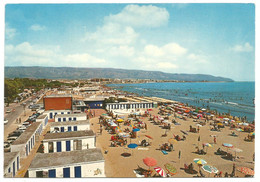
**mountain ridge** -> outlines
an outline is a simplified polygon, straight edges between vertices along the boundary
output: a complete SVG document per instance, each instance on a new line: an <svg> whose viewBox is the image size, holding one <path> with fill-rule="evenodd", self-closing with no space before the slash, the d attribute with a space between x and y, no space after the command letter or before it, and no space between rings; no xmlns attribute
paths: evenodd
<svg viewBox="0 0 260 182"><path fill-rule="evenodd" d="M5 78L13 78L17 77L24 78L35 78L58 79L78 79L101 78L108 78L131 79L147 79L166 80L189 81L223 81L230 82L235 81L231 79L223 77L210 75L206 74L198 74L176 73L167 73L160 71L133 70L128 69L114 68L99 68L65 67L52 67L30 66L16 66L12 67L7 65L5 68Z"/></svg>

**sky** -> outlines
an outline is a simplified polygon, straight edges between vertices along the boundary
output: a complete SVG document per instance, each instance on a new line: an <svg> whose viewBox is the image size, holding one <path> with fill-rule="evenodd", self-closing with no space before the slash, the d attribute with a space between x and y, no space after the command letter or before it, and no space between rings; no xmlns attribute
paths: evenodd
<svg viewBox="0 0 260 182"><path fill-rule="evenodd" d="M72 67L115 68L160 71L170 73L209 74L215 76L227 77L239 81L255 81L255 4L236 4L232 3L218 4L174 4L168 3L166 4L6 4L5 9L5 66L39 66Z"/></svg>

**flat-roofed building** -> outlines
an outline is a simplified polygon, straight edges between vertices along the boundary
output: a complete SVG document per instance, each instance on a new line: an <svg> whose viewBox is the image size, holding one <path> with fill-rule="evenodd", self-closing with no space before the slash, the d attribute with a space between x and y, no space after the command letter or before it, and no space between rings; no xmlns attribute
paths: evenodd
<svg viewBox="0 0 260 182"><path fill-rule="evenodd" d="M153 102L120 102L118 103L106 103L106 109L110 111L115 110L132 110L134 111L138 109L148 109L153 108Z"/></svg>
<svg viewBox="0 0 260 182"><path fill-rule="evenodd" d="M6 152L8 153L4 153L4 177L14 177L19 169L20 169L20 152Z"/></svg>
<svg viewBox="0 0 260 182"><path fill-rule="evenodd" d="M50 130L51 134L53 132L64 132L75 131L79 131L90 130L90 124L89 120L81 120L83 121L79 121L69 122L70 121L64 122L56 122L50 123Z"/></svg>
<svg viewBox="0 0 260 182"><path fill-rule="evenodd" d="M41 115L36 118L36 122L38 122L42 123L43 128L45 128L46 124L47 126L48 120L48 115L47 114L43 114Z"/></svg>
<svg viewBox="0 0 260 182"><path fill-rule="evenodd" d="M72 110L49 110L47 111L46 111L42 114L47 114L48 118L50 119L54 119L57 114L71 114L72 112Z"/></svg>
<svg viewBox="0 0 260 182"><path fill-rule="evenodd" d="M82 150L86 149L95 148L96 146L96 137L95 133L91 130L88 130L84 131L76 131L57 133L48 133L46 134L44 139L43 140L44 149L44 153L51 153L67 151Z"/></svg>
<svg viewBox="0 0 260 182"><path fill-rule="evenodd" d="M39 134L40 135L42 131L42 123L38 122L36 122L32 124L12 143L11 148L11 152L18 152L19 150L21 158L27 157L34 146L35 145L36 137L37 139Z"/></svg>
<svg viewBox="0 0 260 182"><path fill-rule="evenodd" d="M75 178L86 177L105 177L105 169L104 158L100 149L94 148L95 149L82 150L66 152L50 153L37 153L35 157L31 163L28 169L28 176L31 178L39 177L60 178L72 178L77 177Z"/></svg>
<svg viewBox="0 0 260 182"><path fill-rule="evenodd" d="M45 111L52 110L72 110L72 106L73 104L72 99L72 95L61 94L59 95L52 95L44 96L43 100L44 106Z"/></svg>
<svg viewBox="0 0 260 182"><path fill-rule="evenodd" d="M72 114L57 114L55 117L55 122L59 122L74 121L78 121L87 120L87 117L86 113L76 113Z"/></svg>

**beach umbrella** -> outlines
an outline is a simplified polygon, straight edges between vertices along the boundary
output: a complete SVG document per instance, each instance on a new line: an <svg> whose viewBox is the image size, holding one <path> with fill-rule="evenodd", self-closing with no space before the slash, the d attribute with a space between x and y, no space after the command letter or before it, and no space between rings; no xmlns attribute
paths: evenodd
<svg viewBox="0 0 260 182"><path fill-rule="evenodd" d="M118 123L125 121L122 119L118 119L117 122L120 122Z"/></svg>
<svg viewBox="0 0 260 182"><path fill-rule="evenodd" d="M203 111L206 111L206 109L204 108L200 109Z"/></svg>
<svg viewBox="0 0 260 182"><path fill-rule="evenodd" d="M172 138L171 138L167 141L172 144L179 142L175 139L173 138Z"/></svg>
<svg viewBox="0 0 260 182"><path fill-rule="evenodd" d="M251 169L246 167L237 167L237 170L246 175L248 175L253 176L254 174L254 170Z"/></svg>
<svg viewBox="0 0 260 182"><path fill-rule="evenodd" d="M237 129L236 130L240 132L245 131L243 129L239 128Z"/></svg>
<svg viewBox="0 0 260 182"><path fill-rule="evenodd" d="M228 118L223 118L223 120L228 121L230 119Z"/></svg>
<svg viewBox="0 0 260 182"><path fill-rule="evenodd" d="M146 138L153 139L151 136L147 135L144 136L148 137Z"/></svg>
<svg viewBox="0 0 260 182"><path fill-rule="evenodd" d="M229 148L233 148L233 145L228 143L223 143L222 146Z"/></svg>
<svg viewBox="0 0 260 182"><path fill-rule="evenodd" d="M179 111L176 113L181 114L183 113Z"/></svg>
<svg viewBox="0 0 260 182"><path fill-rule="evenodd" d="M149 167L149 171L150 169L150 167L152 167L156 165L157 165L157 163L156 159L155 159L151 157L147 157L143 159L144 164Z"/></svg>
<svg viewBox="0 0 260 182"><path fill-rule="evenodd" d="M104 113L101 115L106 116L108 115Z"/></svg>
<svg viewBox="0 0 260 182"><path fill-rule="evenodd" d="M124 132L120 132L118 135L125 138L130 137L130 135L129 134Z"/></svg>
<svg viewBox="0 0 260 182"><path fill-rule="evenodd" d="M193 160L196 164L204 165L208 163L203 159L197 158L196 158Z"/></svg>
<svg viewBox="0 0 260 182"><path fill-rule="evenodd" d="M133 129L134 132L140 131L140 129L138 128Z"/></svg>
<svg viewBox="0 0 260 182"><path fill-rule="evenodd" d="M132 143L128 145L128 148L134 149L134 148L138 147L138 145L134 143Z"/></svg>
<svg viewBox="0 0 260 182"><path fill-rule="evenodd" d="M164 170L160 167L154 167L154 169L160 176L165 177L166 177L166 174Z"/></svg>
<svg viewBox="0 0 260 182"><path fill-rule="evenodd" d="M134 143L132 143L128 145L128 148L133 149L136 149L134 148L138 147L138 145ZM133 154L133 150L132 151L132 156Z"/></svg>
<svg viewBox="0 0 260 182"><path fill-rule="evenodd" d="M222 146L227 148L227 152L229 148L233 148L233 145L228 143L223 143Z"/></svg>
<svg viewBox="0 0 260 182"><path fill-rule="evenodd" d="M202 127L202 125L198 124L195 125L201 127Z"/></svg>
<svg viewBox="0 0 260 182"><path fill-rule="evenodd" d="M211 113L206 113L206 115L211 115Z"/></svg>
<svg viewBox="0 0 260 182"><path fill-rule="evenodd" d="M250 134L251 136L255 136L255 132L251 132Z"/></svg>
<svg viewBox="0 0 260 182"><path fill-rule="evenodd" d="M212 147L212 145L208 143L203 143L203 145L208 147Z"/></svg>
<svg viewBox="0 0 260 182"><path fill-rule="evenodd" d="M231 150L235 152L235 160L236 158L236 153L244 151L242 149L236 148L231 148Z"/></svg>
<svg viewBox="0 0 260 182"><path fill-rule="evenodd" d="M198 113L197 112L193 112L193 115L197 115Z"/></svg>
<svg viewBox="0 0 260 182"><path fill-rule="evenodd" d="M203 165L205 166L202 166L202 169L210 174L213 173L218 173L218 169L215 167L207 165Z"/></svg>
<svg viewBox="0 0 260 182"><path fill-rule="evenodd" d="M187 109L188 110L183 111L186 113L189 113L191 111Z"/></svg>
<svg viewBox="0 0 260 182"><path fill-rule="evenodd" d="M167 163L164 165L166 170L172 175L175 175L177 173L177 169L175 167L168 163Z"/></svg>

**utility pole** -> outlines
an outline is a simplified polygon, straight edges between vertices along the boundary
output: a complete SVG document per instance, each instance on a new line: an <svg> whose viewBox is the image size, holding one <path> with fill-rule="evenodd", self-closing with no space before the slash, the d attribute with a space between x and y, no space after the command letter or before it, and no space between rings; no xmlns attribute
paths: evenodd
<svg viewBox="0 0 260 182"><path fill-rule="evenodd" d="M24 101L23 106L24 112L24 116L26 116L26 110L25 112L26 104Z"/></svg>

